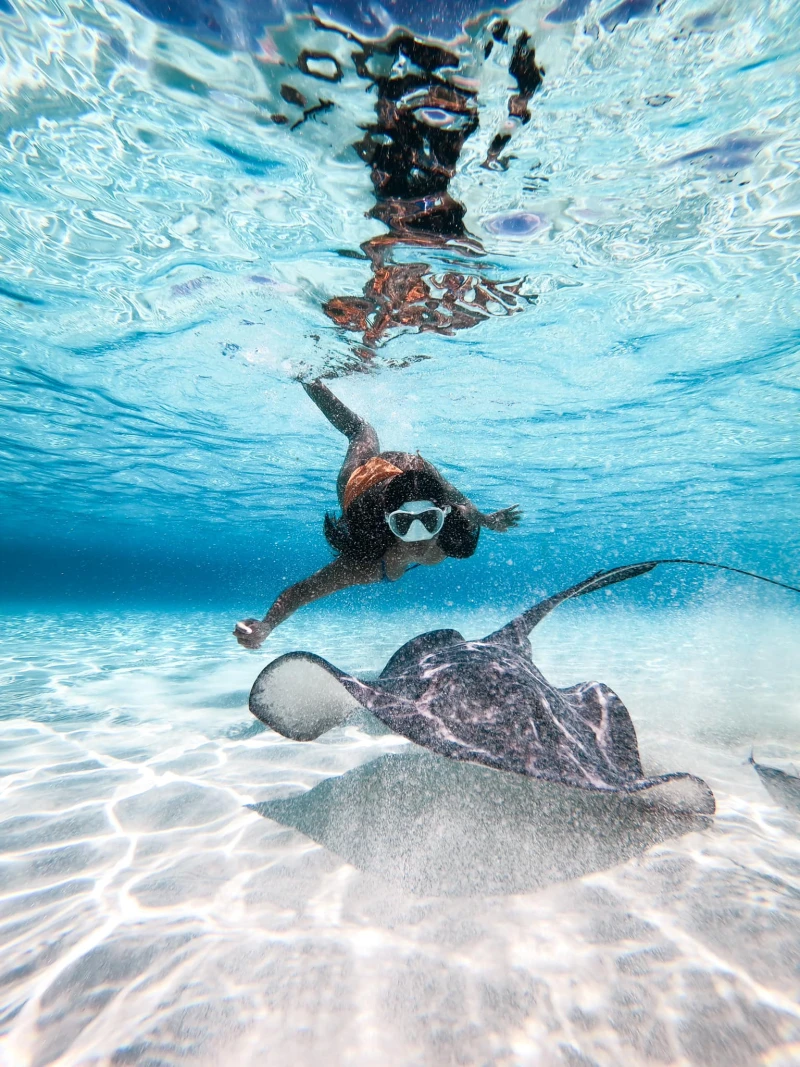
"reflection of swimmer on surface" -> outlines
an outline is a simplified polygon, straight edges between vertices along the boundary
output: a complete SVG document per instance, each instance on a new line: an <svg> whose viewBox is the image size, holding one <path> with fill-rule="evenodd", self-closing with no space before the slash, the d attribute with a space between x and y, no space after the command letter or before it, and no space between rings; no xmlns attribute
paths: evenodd
<svg viewBox="0 0 800 1067"><path fill-rule="evenodd" d="M303 387L334 427L347 436L350 444L336 483L342 514L337 519L327 513L324 528L326 538L338 557L311 576L282 591L262 621L250 618L236 624L233 634L244 648L258 648L272 630L300 607L350 586L398 580L410 567L436 565L448 557L465 558L474 554L482 527L501 533L518 524L522 515L516 505L486 515L441 476L437 469L418 455L399 452L381 452L374 428L350 410L319 380Z"/></svg>
<svg viewBox="0 0 800 1067"><path fill-rule="evenodd" d="M521 302L532 298L520 296L521 281L504 283L453 271L434 274L426 263L386 264L371 256L375 273L365 288L364 297L336 297L324 304L324 311L336 324L348 330L362 332L364 345L371 349L392 330L406 328L424 332L429 331L450 336L458 330L472 327L495 315L505 315L521 310Z"/></svg>
<svg viewBox="0 0 800 1067"><path fill-rule="evenodd" d="M369 361L378 345L400 329L451 335L493 317L517 313L536 298L521 292L525 280L493 281L467 266L473 258L486 255L481 245L464 227L465 208L448 191L466 140L478 129L477 83L454 77L459 58L448 50L397 33L381 44L373 43L355 58L358 74L372 82L377 93L376 116L354 148L369 167L376 203L368 214L388 226L389 232L362 244L360 249L371 264L372 274L361 296L335 295L322 309L343 330L362 334L358 357ZM501 155L516 129L530 120L529 102L543 79L528 33L520 32L512 45L506 20L494 21L484 53L487 57L495 46L510 50L508 69L518 86L508 103L509 118L492 140L483 167L503 170L510 159ZM409 249L436 250L445 269L438 270L428 262L393 262L393 252ZM454 269L446 269L454 252L459 257Z"/></svg>

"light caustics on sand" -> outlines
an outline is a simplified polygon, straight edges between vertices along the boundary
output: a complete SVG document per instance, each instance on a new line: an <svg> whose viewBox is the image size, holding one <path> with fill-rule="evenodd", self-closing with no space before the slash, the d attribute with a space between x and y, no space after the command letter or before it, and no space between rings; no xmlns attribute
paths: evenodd
<svg viewBox="0 0 800 1067"><path fill-rule="evenodd" d="M719 805L712 834L667 824L667 837L642 854L633 835L629 862L616 863L597 846L561 856L539 829L539 862L508 864L516 816L535 834L513 790L504 800L510 811L464 868L463 793L447 776L433 783L424 762L408 766L408 782L428 788L428 811L413 811L414 792L397 794L382 772L386 759L409 758L415 747L356 720L318 742L294 743L249 727L245 703L256 657L221 650L215 634L226 617L138 613L114 618L95 612L57 622L29 616L7 630L5 664L16 713L2 724L7 889L0 902L9 934L3 959L14 974L7 1045L19 1063L58 1052L77 1064L83 1055L189 1057L204 1063L233 1053L247 1061L265 1041L287 1057L305 1028L309 1062L325 1048L367 1056L370 1041L386 1063L405 1062L411 1048L435 1056L437 1047L421 1010L422 999L459 987L458 1009L443 1001L442 1020L455 1032L474 1011L475 1027L455 1044L469 1058L476 1042L486 1058L494 1048L481 996L536 995L511 1040L522 1063L547 1019L552 1041L638 1061L626 1029L603 1024L601 1017L622 1021L620 1000L637 1004L637 1033L660 1035L665 1047L700 1065L707 1038L727 1024L738 1028L748 1054L789 1041L796 1019L791 952L795 892L790 867L800 861L794 818L775 806L746 760L751 742L763 758L792 754L798 668L786 666L784 642L798 640L797 617L753 607L731 620L727 588L700 606L674 611L625 608L556 616L536 633L536 661L560 686L601 672L634 709L643 762L650 773L687 763L713 787ZM317 629L319 651L357 674L373 669L410 634L403 615L358 619L344 615ZM469 633L497 628L505 619L447 612L426 619L430 628L455 623ZM347 822L376 818L375 794L395 806L379 808L385 840L345 833ZM402 832L415 818L427 850L424 867L403 849ZM274 651L290 650L306 628L289 622ZM297 806L326 780L332 793L311 811ZM537 797L557 825L569 815L548 794ZM485 804L503 800L479 776L473 784ZM570 1017L591 1009L591 1022L576 1036ZM753 701L769 704L754 735ZM248 804L273 806L269 822L248 809ZM753 690L754 663L771 688ZM359 799L347 790L354 773L364 786ZM685 997L686 983L704 986L703 997ZM369 1010L378 1030L363 1030L362 1011ZM445 930L462 929L457 952Z"/></svg>

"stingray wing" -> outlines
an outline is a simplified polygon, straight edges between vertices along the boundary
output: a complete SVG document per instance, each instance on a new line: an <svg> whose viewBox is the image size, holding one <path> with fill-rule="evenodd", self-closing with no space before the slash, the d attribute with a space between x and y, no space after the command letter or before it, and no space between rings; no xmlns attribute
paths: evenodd
<svg viewBox="0 0 800 1067"><path fill-rule="evenodd" d="M596 746L598 762L602 761L613 769L615 777L621 781L632 778L641 779L643 775L635 730L629 712L617 694L609 686L599 682L586 682L559 691L576 714L589 728L589 735Z"/></svg>
<svg viewBox="0 0 800 1067"><path fill-rule="evenodd" d="M361 706L371 712L393 731L424 747L453 759L482 761L480 752L476 754L470 744L445 729L437 714L403 694L406 679L382 678L375 686L346 674L321 657L305 652L293 652L277 658L262 670L251 689L248 707L254 716L281 735L299 741L313 740L342 723ZM458 643L464 639L455 631L436 631L413 640L399 650L386 666L412 665L434 648ZM495 759L493 763L502 767L503 761Z"/></svg>
<svg viewBox="0 0 800 1067"><path fill-rule="evenodd" d="M441 629L422 634L410 640L394 653L380 674L382 679L390 678L403 673L417 664L424 656L444 648L463 643L464 639L460 632L450 629Z"/></svg>
<svg viewBox="0 0 800 1067"><path fill-rule="evenodd" d="M263 669L252 686L249 699L249 709L254 716L281 735L299 741L313 740L342 723L360 707L374 713L391 728L410 737L424 728L426 717L420 716L413 701L348 675L321 657L307 652L293 652L277 658ZM404 725L397 730L398 721ZM405 645L396 655L405 650Z"/></svg>
<svg viewBox="0 0 800 1067"><path fill-rule="evenodd" d="M361 705L341 682L348 676L322 658L307 652L295 652L277 658L263 669L252 686L248 703L251 713L278 733L295 740L312 740L341 723Z"/></svg>
<svg viewBox="0 0 800 1067"><path fill-rule="evenodd" d="M673 772L645 778L640 760L635 728L625 705L611 688L601 682L586 682L559 691L574 711L590 729L593 744L582 746L585 756L594 750L596 758L589 761L592 770L601 772L614 792L622 794L636 794L643 803L666 809L712 815L715 811L715 800L712 791L702 779L685 772ZM567 774L565 780L578 787L597 789L597 783L583 782ZM582 761L576 760L576 770Z"/></svg>

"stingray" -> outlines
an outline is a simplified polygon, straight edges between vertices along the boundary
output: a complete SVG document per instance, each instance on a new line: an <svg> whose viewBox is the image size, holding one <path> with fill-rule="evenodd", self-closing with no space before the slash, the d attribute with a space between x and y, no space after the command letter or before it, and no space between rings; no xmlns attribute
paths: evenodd
<svg viewBox="0 0 800 1067"><path fill-rule="evenodd" d="M294 740L313 740L339 724L361 705L392 730L438 756L597 793L643 793L651 790L675 808L708 814L715 812L714 796L704 781L686 772L644 775L631 716L619 697L602 682L585 682L565 688L552 686L534 665L528 635L537 624L562 602L642 575L665 563L688 563L753 575L737 568L691 560L656 560L603 570L537 604L482 640L469 641L453 629L436 630L413 638L392 656L378 678L367 682L347 674L320 657L306 652L289 653L271 662L259 675L250 693L250 712L273 729Z"/></svg>
<svg viewBox="0 0 800 1067"><path fill-rule="evenodd" d="M775 767L770 767L756 762L752 753L749 760L757 773L772 800L796 814L800 814L800 777Z"/></svg>

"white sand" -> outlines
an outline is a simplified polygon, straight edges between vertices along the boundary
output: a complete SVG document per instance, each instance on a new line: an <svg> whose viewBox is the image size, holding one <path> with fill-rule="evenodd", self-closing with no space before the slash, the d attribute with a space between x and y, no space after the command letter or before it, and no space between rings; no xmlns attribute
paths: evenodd
<svg viewBox="0 0 800 1067"><path fill-rule="evenodd" d="M6 709L0 727L2 778L0 893L3 1067L42 1065L376 1064L577 1065L695 1064L699 1067L795 1064L800 1056L800 823L770 800L746 759L752 743L759 757L800 755L798 618L752 610L733 613L719 604L680 612L568 608L538 630L533 655L546 674L561 685L596 676L614 686L631 709L647 770L688 770L705 778L716 792L718 813L712 828L667 841L618 866L522 895L420 897L350 866L303 835L257 815L244 805L302 791L388 752L408 751L402 739L349 726L305 745L250 730L245 693L267 655L242 653L224 636L231 620L213 615L105 614L5 619L2 665ZM363 617L354 635L352 621L333 616L325 632L295 622L274 636L270 654L305 646L352 670L374 669L412 630L404 617ZM423 619L423 627L456 623L471 637L504 620L486 616Z"/></svg>

